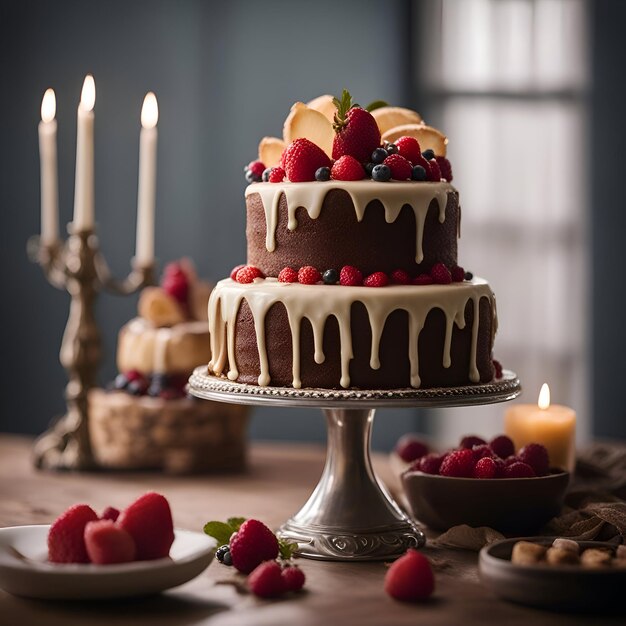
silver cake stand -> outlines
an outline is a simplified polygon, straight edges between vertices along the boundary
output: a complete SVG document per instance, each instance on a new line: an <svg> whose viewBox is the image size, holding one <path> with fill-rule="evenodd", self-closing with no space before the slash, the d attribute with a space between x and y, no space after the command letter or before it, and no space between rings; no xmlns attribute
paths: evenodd
<svg viewBox="0 0 626 626"><path fill-rule="evenodd" d="M322 409L326 417L328 434L326 463L317 486L304 507L277 531L280 537L297 543L299 556L331 560L389 560L401 555L410 547L421 547L426 543L424 534L393 500L373 471L370 456L371 431L376 408L419 407L437 408L488 404L511 400L521 393L521 385L515 373L506 370L502 379L488 384L448 388L383 390L336 390L263 387L232 382L207 374L206 365L195 370L189 381L189 392L199 398L229 403L284 407L314 407Z"/></svg>

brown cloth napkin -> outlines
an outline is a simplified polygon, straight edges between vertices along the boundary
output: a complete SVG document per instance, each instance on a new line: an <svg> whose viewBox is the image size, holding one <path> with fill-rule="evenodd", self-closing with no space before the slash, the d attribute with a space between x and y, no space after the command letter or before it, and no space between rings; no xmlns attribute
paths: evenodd
<svg viewBox="0 0 626 626"><path fill-rule="evenodd" d="M579 452L574 476L565 499L565 504L560 515L552 519L541 531L539 535L556 535L581 540L591 540L614 541L618 543L626 543L626 443L613 443L598 442ZM484 546L504 538L502 534L490 528L482 527L477 529L462 525L451 528L431 542L438 546L479 551Z"/></svg>

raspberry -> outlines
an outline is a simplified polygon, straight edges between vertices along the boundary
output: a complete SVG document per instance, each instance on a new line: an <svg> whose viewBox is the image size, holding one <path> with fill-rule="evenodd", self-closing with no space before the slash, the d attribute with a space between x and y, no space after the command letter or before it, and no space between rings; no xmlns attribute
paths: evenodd
<svg viewBox="0 0 626 626"><path fill-rule="evenodd" d="M263 272L259 269L253 266L247 265L237 271L236 277L236 281L243 284L248 284L253 282L257 278L264 278Z"/></svg>
<svg viewBox="0 0 626 626"><path fill-rule="evenodd" d="M422 157L420 147L418 142L414 137L404 136L394 142L398 149L398 153L414 165L417 165L420 157Z"/></svg>
<svg viewBox="0 0 626 626"><path fill-rule="evenodd" d="M401 601L412 602L424 600L433 593L435 584L433 572L429 561L424 555L413 549L409 549L406 554L395 561L386 572L384 587L386 592L394 598Z"/></svg>
<svg viewBox="0 0 626 626"><path fill-rule="evenodd" d="M434 282L432 277L428 274L421 274L412 280L414 281L412 281L414 285L430 285Z"/></svg>
<svg viewBox="0 0 626 626"><path fill-rule="evenodd" d="M116 521L120 514L119 510L113 507L108 506L103 512L100 518L102 520L110 520L114 522Z"/></svg>
<svg viewBox="0 0 626 626"><path fill-rule="evenodd" d="M122 512L117 522L119 526L128 532L134 539L137 550L136 556L137 560L149 560L167 557L174 539L173 521L170 507L166 497L154 492L148 492L137 499Z"/></svg>
<svg viewBox="0 0 626 626"><path fill-rule="evenodd" d="M434 158L439 166L441 177L448 182L452 182L453 178L452 170L450 162L446 157L438 156Z"/></svg>
<svg viewBox="0 0 626 626"><path fill-rule="evenodd" d="M322 277L319 271L315 267L311 266L304 266L299 269L297 276L298 282L302 284L311 285L321 281Z"/></svg>
<svg viewBox="0 0 626 626"><path fill-rule="evenodd" d="M504 435L500 435L491 440L489 445L492 451L500 458L504 459L515 454L515 450L513 442L508 436Z"/></svg>
<svg viewBox="0 0 626 626"><path fill-rule="evenodd" d="M367 287L384 287L389 284L389 280L387 275L383 272L375 272L363 280L363 285Z"/></svg>
<svg viewBox="0 0 626 626"><path fill-rule="evenodd" d="M285 267L279 272L278 277L278 282L289 283L293 283L298 282L298 273L293 268L289 267Z"/></svg>
<svg viewBox="0 0 626 626"><path fill-rule="evenodd" d="M471 449L475 446L487 444L485 440L479 437L474 435L469 435L471 436L466 436L462 438L460 444L460 448L464 448Z"/></svg>
<svg viewBox="0 0 626 626"><path fill-rule="evenodd" d="M414 468L422 472L429 474L439 474L440 469L444 456L434 453L430 453L420 458L419 461L419 467Z"/></svg>
<svg viewBox="0 0 626 626"><path fill-rule="evenodd" d="M471 448L474 456L474 460L477 462L481 459L485 457L493 457L493 452L489 445L485 444L479 444L481 445L476 445Z"/></svg>
<svg viewBox="0 0 626 626"><path fill-rule="evenodd" d="M334 162L331 169L331 176L334 180L349 181L355 181L365 179L365 171L360 162L352 156L348 155L344 155Z"/></svg>
<svg viewBox="0 0 626 626"><path fill-rule="evenodd" d="M136 545L131 535L124 529L110 519L89 522L85 527L84 536L87 553L92 563L103 565L108 564L131 562L135 559L136 551Z"/></svg>
<svg viewBox="0 0 626 626"><path fill-rule="evenodd" d="M358 286L362 285L363 281L363 277L361 272L356 268L352 266L344 266L340 272L340 285L345 286Z"/></svg>
<svg viewBox="0 0 626 626"><path fill-rule="evenodd" d="M526 463L520 462L516 462L504 468L504 478L520 478L535 477L536 475L532 467Z"/></svg>
<svg viewBox="0 0 626 626"><path fill-rule="evenodd" d="M398 269L393 271L390 277L392 284L403 285L407 285L411 284L411 278L408 272L402 269Z"/></svg>
<svg viewBox="0 0 626 626"><path fill-rule="evenodd" d="M396 180L406 180L411 178L412 174L412 167L410 162L404 157L399 154L390 154L383 162L383 164L388 166L391 171L392 178Z"/></svg>
<svg viewBox="0 0 626 626"><path fill-rule="evenodd" d="M406 434L400 438L396 444L395 449L396 454L404 461L408 463L411 463L427 454L429 450L428 446L418 438L411 434Z"/></svg>
<svg viewBox="0 0 626 626"><path fill-rule="evenodd" d="M232 280L236 280L236 276L238 271L247 266L242 264L242 265L235 266L231 271L230 275L230 279Z"/></svg>
<svg viewBox="0 0 626 626"><path fill-rule="evenodd" d="M536 443L530 443L522 448L518 453L519 460L529 465L537 476L543 476L548 474L550 464L547 450L543 445Z"/></svg>
<svg viewBox="0 0 626 626"><path fill-rule="evenodd" d="M258 520L250 519L245 521L237 532L230 540L230 550L233 564L240 572L248 574L264 561L271 561L277 558L279 549L277 539L270 529Z"/></svg>
<svg viewBox="0 0 626 626"><path fill-rule="evenodd" d="M306 182L315 180L315 172L321 167L330 167L331 163L329 158L322 149L312 142L305 138L300 138L293 141L285 150L281 158L283 166L290 182Z"/></svg>
<svg viewBox="0 0 626 626"><path fill-rule="evenodd" d="M474 457L472 451L468 449L463 449L450 452L443 460L440 469L441 476L460 477L470 477L472 474L474 466Z"/></svg>
<svg viewBox="0 0 626 626"><path fill-rule="evenodd" d="M515 463L520 462L520 458L514 455L512 455L504 459L504 463L505 467L507 467Z"/></svg>
<svg viewBox="0 0 626 626"><path fill-rule="evenodd" d="M78 504L70 507L54 521L50 528L47 539L49 561L56 563L88 563L89 561L84 539L85 526L90 522L98 520L98 516L92 508L83 504Z"/></svg>
<svg viewBox="0 0 626 626"><path fill-rule="evenodd" d="M258 182L262 180L263 171L266 169L264 164L260 161L256 160L251 162L244 168L247 174L249 172L254 179L254 182Z"/></svg>
<svg viewBox="0 0 626 626"><path fill-rule="evenodd" d="M174 262L167 265L164 271L164 275L162 281L162 287L165 291L179 302L186 305L188 296L189 286L189 280L187 275L179 263Z"/></svg>
<svg viewBox="0 0 626 626"><path fill-rule="evenodd" d="M496 379L501 379L503 375L503 371L501 363L497 360L493 359L492 361L494 366L495 374L494 374Z"/></svg>
<svg viewBox="0 0 626 626"><path fill-rule="evenodd" d="M450 284L452 280L451 274L447 267L442 263L436 263L432 268L430 274L435 284Z"/></svg>
<svg viewBox="0 0 626 626"><path fill-rule="evenodd" d="M497 471L497 466L495 461L491 457L485 456L477 461L473 471L472 477L480 479L492 479L496 477Z"/></svg>
<svg viewBox="0 0 626 626"><path fill-rule="evenodd" d="M441 172L437 161L433 158L428 161L427 180L431 182L441 182Z"/></svg>
<svg viewBox="0 0 626 626"><path fill-rule="evenodd" d="M504 477L504 472L506 467L505 463L503 459L497 456L491 457L494 462L496 467L496 471L495 478L500 478Z"/></svg>
<svg viewBox="0 0 626 626"><path fill-rule="evenodd" d="M453 282L463 282L465 279L465 271L462 267L458 266L453 266L451 270L451 277Z"/></svg>
<svg viewBox="0 0 626 626"><path fill-rule="evenodd" d="M269 561L259 564L250 574L248 578L248 586L251 592L257 596L263 598L270 598L278 596L286 591L285 584L280 565L275 561Z"/></svg>
<svg viewBox="0 0 626 626"><path fill-rule="evenodd" d="M305 581L305 575L301 569L297 566L287 566L282 571L283 584L286 591L291 591L295 592L300 590L303 588Z"/></svg>
<svg viewBox="0 0 626 626"><path fill-rule="evenodd" d="M375 149L380 145L381 137L377 122L369 112L352 104L352 99L348 91L344 89L341 99L334 100L337 111L335 115L333 127L336 133L333 141L332 158L337 159L345 155L349 155L361 162L367 162Z"/></svg>
<svg viewBox="0 0 626 626"><path fill-rule="evenodd" d="M278 167L271 167L268 180L270 183L279 183L283 182L286 174L284 168L276 166Z"/></svg>

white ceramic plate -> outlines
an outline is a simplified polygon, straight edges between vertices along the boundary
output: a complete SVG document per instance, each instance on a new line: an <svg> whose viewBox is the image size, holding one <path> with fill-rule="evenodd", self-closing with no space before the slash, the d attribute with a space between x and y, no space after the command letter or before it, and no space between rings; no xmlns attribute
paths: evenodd
<svg viewBox="0 0 626 626"><path fill-rule="evenodd" d="M174 542L171 548L169 558L112 565L72 564L52 564L47 561L47 536L50 525L34 525L0 528L0 588L14 595L44 599L88 599L138 596L155 593L183 584L200 574L213 560L217 541L201 533L176 529Z"/></svg>

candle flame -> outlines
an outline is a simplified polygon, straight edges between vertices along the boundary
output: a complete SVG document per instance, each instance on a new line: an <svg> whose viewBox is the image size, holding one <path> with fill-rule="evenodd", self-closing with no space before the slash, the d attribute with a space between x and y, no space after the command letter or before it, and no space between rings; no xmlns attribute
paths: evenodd
<svg viewBox="0 0 626 626"><path fill-rule="evenodd" d="M86 111L90 111L94 108L96 95L95 90L95 82L93 77L90 73L85 77L81 93L81 100L80 105L82 109Z"/></svg>
<svg viewBox="0 0 626 626"><path fill-rule="evenodd" d="M55 93L53 89L50 88L45 91L42 101L41 110L41 117L43 122L48 123L54 120L56 112L56 102Z"/></svg>
<svg viewBox="0 0 626 626"><path fill-rule="evenodd" d="M141 123L144 128L153 128L156 126L158 119L158 105L156 97L153 92L150 92L145 95L141 113Z"/></svg>
<svg viewBox="0 0 626 626"><path fill-rule="evenodd" d="M544 383L541 388L538 399L538 405L540 409L544 410L549 408L550 404L550 390L548 384Z"/></svg>

